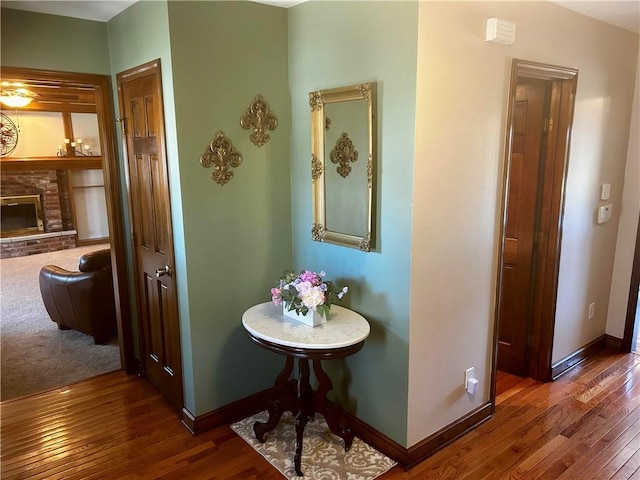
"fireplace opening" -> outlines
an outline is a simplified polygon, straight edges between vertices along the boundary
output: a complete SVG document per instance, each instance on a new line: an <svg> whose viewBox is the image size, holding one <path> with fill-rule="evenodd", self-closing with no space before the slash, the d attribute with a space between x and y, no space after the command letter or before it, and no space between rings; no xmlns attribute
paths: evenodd
<svg viewBox="0 0 640 480"><path fill-rule="evenodd" d="M23 195L21 196L14 196L0 197L0 237L8 237L32 234L44 232L42 209L39 195Z"/></svg>

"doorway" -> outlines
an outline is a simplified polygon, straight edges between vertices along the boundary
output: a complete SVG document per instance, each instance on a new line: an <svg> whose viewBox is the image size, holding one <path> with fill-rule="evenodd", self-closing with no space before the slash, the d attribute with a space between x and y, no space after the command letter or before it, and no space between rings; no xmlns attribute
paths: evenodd
<svg viewBox="0 0 640 480"><path fill-rule="evenodd" d="M632 352L640 354L640 304L639 300L640 296L640 217L639 220L637 230L633 261L631 275L624 334L621 349L624 352Z"/></svg>
<svg viewBox="0 0 640 480"><path fill-rule="evenodd" d="M493 397L495 393L497 371L544 381L551 380L551 365L564 195L569 143L578 70L513 59L512 66L505 151L505 172L503 182L503 219L500 243L493 376Z"/></svg>
<svg viewBox="0 0 640 480"><path fill-rule="evenodd" d="M48 104L39 110L56 111L56 104L73 101L76 105L69 109L70 114L63 123L69 122L75 127L66 130L88 139L81 129L87 126L86 117L89 112L96 132L95 144L89 149L70 151L71 143L62 151L64 138L53 137L50 142L43 142L48 151L27 159L1 159L5 172L10 164L18 170L101 170L104 176L101 183L106 201L107 224L101 230L109 237L99 239L110 243L121 367L129 373L134 373L136 369L130 318L127 273L120 187L120 177L115 145L113 101L110 77L105 75L53 71L14 67L2 67L2 81L16 82L48 89L51 93ZM74 95L69 96L69 90L73 90ZM62 143L58 147L56 152L56 143ZM34 102L36 109L39 102Z"/></svg>

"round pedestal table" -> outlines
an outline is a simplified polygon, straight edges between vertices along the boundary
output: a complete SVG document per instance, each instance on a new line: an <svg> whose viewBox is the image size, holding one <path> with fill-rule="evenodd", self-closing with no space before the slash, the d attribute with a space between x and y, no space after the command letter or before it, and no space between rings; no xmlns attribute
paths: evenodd
<svg viewBox="0 0 640 480"><path fill-rule="evenodd" d="M362 348L370 330L369 324L365 318L353 311L336 305L332 306L326 323L313 327L302 324L282 314L282 307L267 302L250 307L242 316L242 323L250 339L259 346L286 357L284 367L275 380L273 396L269 399L268 406L269 417L266 422L256 422L253 427L257 440L263 443L265 434L275 428L284 412L289 411L296 416L296 447L294 463L296 473L301 476L301 455L305 425L319 413L324 416L331 431L344 440L345 450L350 449L354 436L351 429L343 425L340 420L338 410L327 401L326 394L332 387L332 383L322 366L322 361L344 358L357 352ZM317 390L311 389L309 363L310 359L318 384ZM296 359L298 364L298 379L290 379Z"/></svg>

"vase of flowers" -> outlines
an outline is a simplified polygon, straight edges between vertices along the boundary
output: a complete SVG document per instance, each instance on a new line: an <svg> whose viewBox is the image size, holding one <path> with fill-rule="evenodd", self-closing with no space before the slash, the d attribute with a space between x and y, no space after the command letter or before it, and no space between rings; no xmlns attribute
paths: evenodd
<svg viewBox="0 0 640 480"><path fill-rule="evenodd" d="M347 286L337 289L332 281L325 280L325 271L318 272L303 270L299 275L290 270L286 270L280 278L275 287L271 289L272 300L275 305L282 305L283 314L307 325L314 326L325 323L332 304L337 301L341 300L348 291Z"/></svg>

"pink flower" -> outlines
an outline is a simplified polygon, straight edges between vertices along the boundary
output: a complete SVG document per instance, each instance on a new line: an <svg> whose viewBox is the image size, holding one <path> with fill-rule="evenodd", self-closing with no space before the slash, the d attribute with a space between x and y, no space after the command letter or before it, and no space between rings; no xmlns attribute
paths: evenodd
<svg viewBox="0 0 640 480"><path fill-rule="evenodd" d="M271 289L272 299L275 305L281 305L282 303L281 293L281 289L275 287Z"/></svg>
<svg viewBox="0 0 640 480"><path fill-rule="evenodd" d="M299 279L303 282L309 282L314 286L319 286L322 282L322 281L319 275L312 271L306 270L300 274Z"/></svg>

